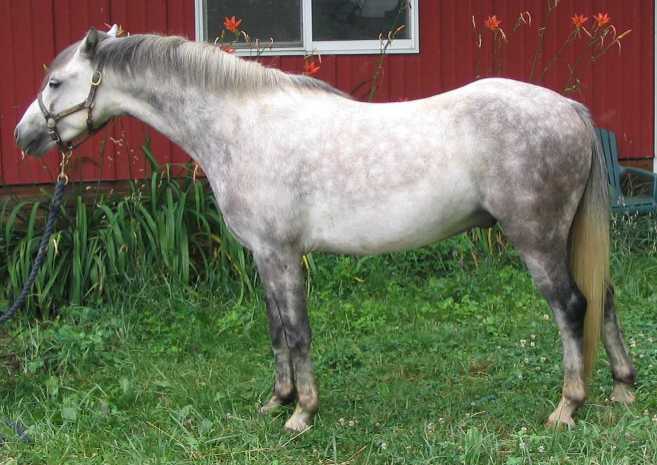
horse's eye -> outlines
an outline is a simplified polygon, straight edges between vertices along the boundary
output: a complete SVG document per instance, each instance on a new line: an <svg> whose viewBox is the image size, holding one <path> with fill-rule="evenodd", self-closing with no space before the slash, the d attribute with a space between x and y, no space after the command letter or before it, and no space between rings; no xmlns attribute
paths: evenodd
<svg viewBox="0 0 657 465"><path fill-rule="evenodd" d="M59 87L61 83L62 82L56 79L50 79L48 84L50 88L54 88L52 89Z"/></svg>

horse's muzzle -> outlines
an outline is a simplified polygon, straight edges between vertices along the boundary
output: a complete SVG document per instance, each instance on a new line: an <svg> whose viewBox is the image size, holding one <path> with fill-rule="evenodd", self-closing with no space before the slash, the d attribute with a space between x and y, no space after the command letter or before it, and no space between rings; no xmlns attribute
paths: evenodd
<svg viewBox="0 0 657 465"><path fill-rule="evenodd" d="M47 133L45 131L33 130L24 127L24 125L19 123L16 127L14 133L16 144L23 153L38 156L44 155L50 148L53 144Z"/></svg>

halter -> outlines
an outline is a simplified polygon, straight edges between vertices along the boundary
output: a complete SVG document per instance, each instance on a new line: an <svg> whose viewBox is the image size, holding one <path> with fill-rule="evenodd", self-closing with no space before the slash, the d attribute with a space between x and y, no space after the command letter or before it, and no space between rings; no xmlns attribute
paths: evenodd
<svg viewBox="0 0 657 465"><path fill-rule="evenodd" d="M62 139L57 128L57 122L79 111L87 110L87 118L86 123L88 135L91 135L100 130L104 125L104 123L97 127L94 127L92 115L96 93L98 88L102 82L103 75L102 74L103 64L101 61L98 65L92 76L89 93L85 101L60 112L54 114L49 111L43 101L41 91L38 95L38 103L41 111L46 121L49 136L57 143L62 153L69 152L78 147L86 138L74 144L72 141L66 142Z"/></svg>

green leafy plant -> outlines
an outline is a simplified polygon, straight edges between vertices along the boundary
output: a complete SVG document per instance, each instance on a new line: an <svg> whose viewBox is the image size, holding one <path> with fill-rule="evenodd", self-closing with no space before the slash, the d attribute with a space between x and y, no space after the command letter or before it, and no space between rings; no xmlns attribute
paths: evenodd
<svg viewBox="0 0 657 465"><path fill-rule="evenodd" d="M44 314L53 314L63 304L88 305L114 300L126 286L137 285L153 275L161 275L186 285L203 282L231 294L236 288L238 300L253 293L255 276L249 255L230 234L213 200L206 183L189 174L181 179L171 178L169 170L158 165L148 143L142 148L151 165L151 177L145 181L133 182L129 196L121 198L102 198L89 206L79 192L64 205L56 233L51 238L46 259L27 303L27 309ZM47 205L43 202L10 204L10 200L5 200L0 209L1 250L0 279L9 284L4 289L4 299L11 300L17 295L29 272L38 244Z"/></svg>

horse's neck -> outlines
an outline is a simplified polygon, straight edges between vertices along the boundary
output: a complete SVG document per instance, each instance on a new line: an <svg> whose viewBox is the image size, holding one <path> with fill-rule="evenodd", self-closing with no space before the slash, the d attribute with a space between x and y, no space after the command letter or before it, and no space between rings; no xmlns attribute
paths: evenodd
<svg viewBox="0 0 657 465"><path fill-rule="evenodd" d="M219 143L222 135L215 130L218 126L219 119L223 117L221 96L208 94L197 88L178 85L172 80L144 79L135 79L123 93L120 105L122 113L128 114L138 119L159 131L181 147L190 155L203 165L203 158L207 153L209 145Z"/></svg>

